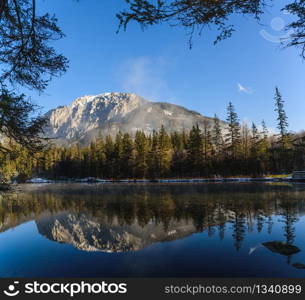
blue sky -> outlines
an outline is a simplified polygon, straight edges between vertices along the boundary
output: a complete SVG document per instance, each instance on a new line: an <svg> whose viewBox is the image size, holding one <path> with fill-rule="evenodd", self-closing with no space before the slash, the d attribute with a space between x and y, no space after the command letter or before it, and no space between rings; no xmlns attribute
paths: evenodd
<svg viewBox="0 0 305 300"><path fill-rule="evenodd" d="M247 120L259 123L264 118L271 129L276 127L274 107L274 89L277 85L283 94L291 130L298 131L305 128L305 100L305 65L302 61L297 50L293 48L281 50L280 44L276 43L277 37L282 37L284 33L280 30L282 25L288 22L291 16L278 11L287 1L280 0L276 1L278 6L269 9L260 24L250 18L236 17L231 18L237 29L233 37L214 46L215 31L204 31L202 36L194 35L193 49L189 50L187 32L182 28L163 25L151 27L144 31L136 24L131 24L126 32L116 33L118 23L114 14L125 6L123 0L110 1L90 0L39 0L39 11L55 13L59 20L59 24L67 37L56 42L54 46L70 60L70 67L66 74L53 80L43 94L31 93L32 99L46 111L60 105L69 105L76 97L115 91L135 92L149 100L173 102L211 117L216 112L222 119L226 118L226 107L229 101L233 102L241 120Z"/></svg>

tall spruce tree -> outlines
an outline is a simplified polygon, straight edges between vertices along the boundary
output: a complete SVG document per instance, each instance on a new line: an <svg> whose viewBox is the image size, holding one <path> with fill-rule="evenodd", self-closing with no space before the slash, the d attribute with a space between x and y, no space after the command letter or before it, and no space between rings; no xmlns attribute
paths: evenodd
<svg viewBox="0 0 305 300"><path fill-rule="evenodd" d="M187 166L189 175L194 176L201 176L202 174L203 158L203 145L202 134L201 130L198 125L194 126L193 126L190 132L189 137L187 144Z"/></svg>
<svg viewBox="0 0 305 300"><path fill-rule="evenodd" d="M105 168L106 160L105 145L104 140L102 136L99 136L96 142L97 160L97 177L102 178L106 177L106 166Z"/></svg>
<svg viewBox="0 0 305 300"><path fill-rule="evenodd" d="M109 135L106 136L105 145L105 165L106 177L109 178L113 178L115 175L116 166L115 165L116 160L115 149L112 137Z"/></svg>
<svg viewBox="0 0 305 300"><path fill-rule="evenodd" d="M270 159L269 154L269 146L268 129L264 120L262 122L262 130L260 135L261 137L259 142L259 146L258 153L260 160L260 166L261 172L262 174L266 174L268 170L269 160Z"/></svg>
<svg viewBox="0 0 305 300"><path fill-rule="evenodd" d="M259 153L260 141L260 137L258 129L255 123L253 121L251 129L250 157L249 168L251 173L256 176L257 175L260 173Z"/></svg>
<svg viewBox="0 0 305 300"><path fill-rule="evenodd" d="M147 159L148 161L148 153L149 147L147 138L144 132L140 131L137 131L135 135L134 143L135 151L135 160L134 165L135 177L138 178L144 178L147 176L148 166Z"/></svg>
<svg viewBox="0 0 305 300"><path fill-rule="evenodd" d="M186 145L186 135L184 131L181 133L177 132L173 132L171 135L171 142L173 154L172 153L171 170L174 177L182 177L184 176L185 166L186 153L185 149Z"/></svg>
<svg viewBox="0 0 305 300"><path fill-rule="evenodd" d="M121 171L123 167L124 161L122 160L123 146L123 135L121 131L119 131L116 136L115 138L114 149L114 166L113 170L114 172L113 177L116 178L120 178L121 174Z"/></svg>
<svg viewBox="0 0 305 300"><path fill-rule="evenodd" d="M248 124L245 122L244 122L241 127L241 142L243 159L246 161L248 160L250 155L251 141L250 130Z"/></svg>
<svg viewBox="0 0 305 300"><path fill-rule="evenodd" d="M123 134L122 142L122 146L121 165L121 170L120 177L125 178L133 178L134 174L133 169L134 169L133 146L134 148L133 141L128 133Z"/></svg>
<svg viewBox="0 0 305 300"><path fill-rule="evenodd" d="M238 158L239 152L240 154L241 138L241 130L238 116L232 103L233 102L229 102L229 104L227 108L227 123L228 121L227 130L228 132L225 137L226 137L225 141L228 146L229 154L229 155L233 160Z"/></svg>
<svg viewBox="0 0 305 300"><path fill-rule="evenodd" d="M252 129L251 144L251 156L256 159L258 154L259 140L260 140L259 133L257 127L253 121L252 125Z"/></svg>
<svg viewBox="0 0 305 300"><path fill-rule="evenodd" d="M282 150L287 150L290 146L290 142L288 130L288 120L284 107L284 101L280 92L277 86L275 89L275 110L277 113L277 119L278 123L277 127L280 131L280 142Z"/></svg>
<svg viewBox="0 0 305 300"><path fill-rule="evenodd" d="M157 148L158 162L158 170L159 176L164 177L168 176L169 174L171 159L171 147L169 135L167 133L164 126L162 125L158 134L158 144Z"/></svg>
<svg viewBox="0 0 305 300"><path fill-rule="evenodd" d="M207 162L211 156L212 152L212 140L211 129L208 121L206 120L205 119L203 126L202 139L203 137L203 148L204 160Z"/></svg>
<svg viewBox="0 0 305 300"><path fill-rule="evenodd" d="M213 120L214 124L212 136L212 139L215 151L216 157L219 158L219 156L221 153L223 149L223 138L222 129L220 124L220 120L216 114L215 113Z"/></svg>
<svg viewBox="0 0 305 300"><path fill-rule="evenodd" d="M154 179L159 177L160 176L159 171L158 149L158 132L157 132L154 130L151 137L149 139L149 143L150 145L148 155L148 177Z"/></svg>

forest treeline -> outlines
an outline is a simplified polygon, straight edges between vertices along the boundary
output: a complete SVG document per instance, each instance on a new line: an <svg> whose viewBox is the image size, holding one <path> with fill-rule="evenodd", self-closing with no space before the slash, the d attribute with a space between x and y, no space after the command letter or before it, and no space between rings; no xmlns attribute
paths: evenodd
<svg viewBox="0 0 305 300"><path fill-rule="evenodd" d="M270 174L286 174L292 171L305 168L305 134L293 134L289 132L287 118L284 108L284 102L278 89L276 87L275 98L275 109L277 116L279 134L270 134L263 120L259 127L253 123L250 127L246 124L241 124L232 102L227 106L227 119L225 124L215 115L213 122L206 121L203 127L195 126L188 132L168 132L162 125L160 130L148 135L141 131L137 131L135 135L119 132L114 138L110 136L100 137L91 142L86 148L76 144L69 147L63 147L51 145L42 151L31 155L26 148L16 145L11 145L14 151L2 157L3 163L3 177L9 180L13 178L19 181L23 181L35 176L40 176L53 179L78 178L93 177L109 179L172 178L231 176L251 176L255 177Z"/></svg>

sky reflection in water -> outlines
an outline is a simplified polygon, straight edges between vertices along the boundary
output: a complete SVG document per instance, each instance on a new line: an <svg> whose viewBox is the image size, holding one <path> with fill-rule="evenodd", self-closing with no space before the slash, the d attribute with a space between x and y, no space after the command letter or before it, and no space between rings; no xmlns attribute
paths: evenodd
<svg viewBox="0 0 305 300"><path fill-rule="evenodd" d="M24 185L19 187L19 192L1 194L0 202L0 277L103 277L119 276L188 277L305 277L305 226L305 185L246 183L227 184L173 184L165 185L74 184ZM295 246L296 253L287 253L287 248ZM271 247L266 247L266 242L273 242Z"/></svg>

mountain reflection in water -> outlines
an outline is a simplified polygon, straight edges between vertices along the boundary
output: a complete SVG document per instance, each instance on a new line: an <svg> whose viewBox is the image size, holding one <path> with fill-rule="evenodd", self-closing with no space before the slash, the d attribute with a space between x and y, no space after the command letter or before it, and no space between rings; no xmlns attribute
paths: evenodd
<svg viewBox="0 0 305 300"><path fill-rule="evenodd" d="M1 194L0 202L0 231L4 232L9 229L34 220L39 234L52 241L71 245L76 249L88 252L123 253L138 252L164 242L181 241L198 233L206 234L200 238L206 240L203 248L202 241L198 242L198 248L194 253L200 248L213 251L216 241L210 247L208 239L222 241L241 255L243 248L249 257L264 249L266 255L276 255L300 272L301 267L305 261L297 261L293 259L295 254L300 255L297 259L303 259L305 249L300 249L301 245L295 244L297 236L296 225L303 217L305 209L305 188L302 184L297 186L285 185L237 183L233 184L180 184L154 185L94 184L88 185L70 184L51 184L38 186L28 185L20 186L19 192Z"/></svg>

